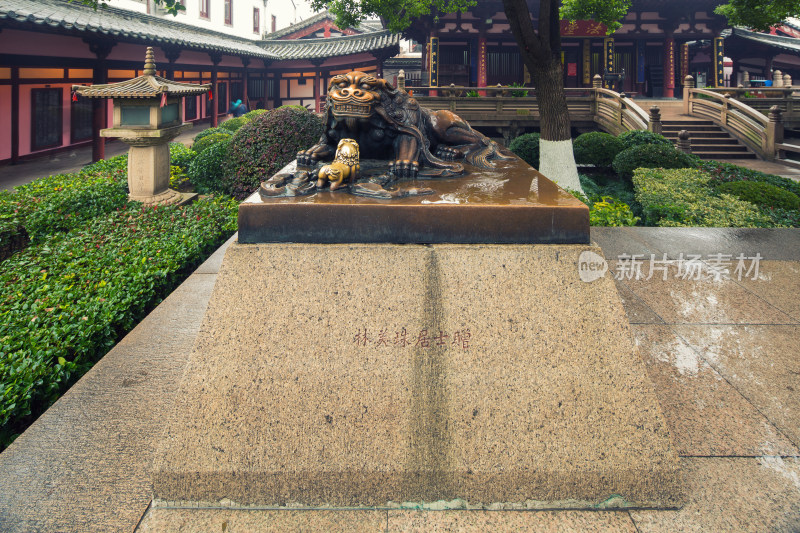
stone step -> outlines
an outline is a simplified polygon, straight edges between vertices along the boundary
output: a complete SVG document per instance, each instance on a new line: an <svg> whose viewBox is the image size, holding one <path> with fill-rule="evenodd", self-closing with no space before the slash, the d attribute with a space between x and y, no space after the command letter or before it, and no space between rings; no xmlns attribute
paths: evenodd
<svg viewBox="0 0 800 533"><path fill-rule="evenodd" d="M712 121L708 120L662 120L662 125L681 125L686 124L697 125L701 125L716 126Z"/></svg>
<svg viewBox="0 0 800 533"><path fill-rule="evenodd" d="M741 152L730 152L708 151L693 151L691 152L702 159L757 159L756 155L749 151Z"/></svg>
<svg viewBox="0 0 800 533"><path fill-rule="evenodd" d="M699 137L693 138L689 137L692 144L707 145L739 145L739 141L732 137Z"/></svg>
<svg viewBox="0 0 800 533"><path fill-rule="evenodd" d="M702 137L705 138L716 138L721 137L725 138L725 136L730 137L727 133L720 131L691 131L687 130L690 134L690 138ZM677 138L679 131L663 131L661 134L668 138Z"/></svg>

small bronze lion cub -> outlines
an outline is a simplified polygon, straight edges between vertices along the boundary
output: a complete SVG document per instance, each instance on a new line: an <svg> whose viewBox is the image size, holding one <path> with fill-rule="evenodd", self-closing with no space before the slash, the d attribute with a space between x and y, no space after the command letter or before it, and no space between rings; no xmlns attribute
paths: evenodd
<svg viewBox="0 0 800 533"><path fill-rule="evenodd" d="M356 141L352 139L347 138L339 140L334 160L331 164L322 167L319 172L318 176L317 187L322 188L326 180L330 182L330 188L332 191L338 189L343 183L348 184L357 179L360 168L359 161L359 147Z"/></svg>

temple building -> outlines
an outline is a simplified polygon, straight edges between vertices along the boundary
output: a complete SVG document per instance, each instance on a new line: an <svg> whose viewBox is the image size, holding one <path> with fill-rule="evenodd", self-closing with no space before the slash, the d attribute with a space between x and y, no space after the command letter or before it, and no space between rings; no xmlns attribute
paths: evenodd
<svg viewBox="0 0 800 533"><path fill-rule="evenodd" d="M328 79L338 73L358 69L380 75L383 61L399 52L400 37L372 23L339 31L328 14L313 17L289 29L258 36L239 37L182 22L186 17L159 16L110 7L97 10L64 0L0 0L0 163L44 155L92 143L94 159L103 158L105 141L98 132L111 123L112 101L92 101L72 94L71 85L119 82L142 75L141 59L147 46L153 46L160 76L181 82L211 83L210 93L181 100L186 121L209 121L214 125L228 110L232 100L242 99L250 109L275 107L285 104L302 105L314 110L322 109Z"/></svg>
<svg viewBox="0 0 800 533"><path fill-rule="evenodd" d="M730 56L735 82L746 69L752 79L768 79L778 64L788 70L799 71L800 65L796 42L800 32L790 23L777 27L773 36L736 29L726 33L727 23L724 17L714 14L714 9L723 2L716 0L633 0L633 4L620 29L608 36L604 25L589 21L561 21L562 55L565 87L590 87L594 74L626 72L620 90L650 97L679 97L683 79L690 73L698 82L698 87L726 85L725 58ZM424 44L420 65L420 85L445 86L451 84L474 87L530 83L530 78L523 64L500 1L486 0L464 13L431 15L417 20L405 35ZM529 3L534 20L538 15L538 0ZM415 66L407 60L402 66L413 72ZM730 52L726 47L725 36L732 40Z"/></svg>

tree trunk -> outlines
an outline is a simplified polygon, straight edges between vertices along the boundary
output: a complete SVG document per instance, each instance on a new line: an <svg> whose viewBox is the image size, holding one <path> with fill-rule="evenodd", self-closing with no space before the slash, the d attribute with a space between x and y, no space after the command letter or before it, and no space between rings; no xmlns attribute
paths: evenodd
<svg viewBox="0 0 800 533"><path fill-rule="evenodd" d="M540 172L564 188L583 192L579 181L572 148L570 121L563 83L563 69L560 58L561 43L560 34L559 0L540 0L538 28L534 30L530 12L526 0L503 0L504 8L511 29L519 48L522 59L531 73L536 91L540 116Z"/></svg>
<svg viewBox="0 0 800 533"><path fill-rule="evenodd" d="M547 63L539 62L529 66L536 91L538 105L540 116L540 172L564 188L583 193L578 176L572 145L570 118L563 83L563 67L559 57L552 57Z"/></svg>

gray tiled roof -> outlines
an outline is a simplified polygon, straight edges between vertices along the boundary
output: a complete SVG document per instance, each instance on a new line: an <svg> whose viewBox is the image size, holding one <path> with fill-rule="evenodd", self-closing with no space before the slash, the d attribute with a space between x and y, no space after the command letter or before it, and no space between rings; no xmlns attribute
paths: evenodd
<svg viewBox="0 0 800 533"><path fill-rule="evenodd" d="M800 39L789 37L779 36L750 31L742 28L733 28L730 32L730 37L740 38L748 41L757 43L800 54Z"/></svg>
<svg viewBox="0 0 800 533"><path fill-rule="evenodd" d="M277 58L254 41L204 29L170 20L111 7L94 10L76 1L70 4L65 0L0 0L0 25L7 21L48 27L81 33L91 33L116 39L134 41L144 41L152 45L172 44L187 48L269 59Z"/></svg>
<svg viewBox="0 0 800 533"><path fill-rule="evenodd" d="M399 50L400 35L386 30L378 32L374 32L357 35L316 39L269 40L261 42L269 52L282 60L297 59L312 59L348 55L385 49L390 49L396 54Z"/></svg>
<svg viewBox="0 0 800 533"><path fill-rule="evenodd" d="M334 21L336 17L328 11L323 11L312 16L297 23L271 33L266 35L270 40L281 39L298 31L302 30L327 19ZM371 32L380 31L384 29L381 21L363 21L355 30L361 32Z"/></svg>

